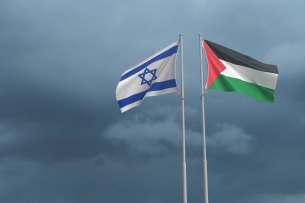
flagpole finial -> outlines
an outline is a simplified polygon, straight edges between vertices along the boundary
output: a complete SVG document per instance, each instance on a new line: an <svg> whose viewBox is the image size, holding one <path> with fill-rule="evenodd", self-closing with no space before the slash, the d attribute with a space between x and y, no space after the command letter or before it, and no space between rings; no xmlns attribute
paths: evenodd
<svg viewBox="0 0 305 203"><path fill-rule="evenodd" d="M200 34L199 32L198 36L202 36L201 32Z"/></svg>
<svg viewBox="0 0 305 203"><path fill-rule="evenodd" d="M183 33L178 34L182 36L183 36Z"/></svg>

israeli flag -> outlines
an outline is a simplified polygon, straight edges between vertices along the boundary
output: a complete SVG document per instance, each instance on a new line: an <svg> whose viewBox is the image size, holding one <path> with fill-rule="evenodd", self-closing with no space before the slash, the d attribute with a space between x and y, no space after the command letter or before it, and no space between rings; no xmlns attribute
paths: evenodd
<svg viewBox="0 0 305 203"><path fill-rule="evenodd" d="M122 113L132 108L140 105L145 97L150 96L156 96L160 95L174 92L178 92L175 77L176 56L179 44L179 41L177 41L145 60L129 69L122 74L121 79L117 87L116 92L116 98L118 102L120 109Z"/></svg>

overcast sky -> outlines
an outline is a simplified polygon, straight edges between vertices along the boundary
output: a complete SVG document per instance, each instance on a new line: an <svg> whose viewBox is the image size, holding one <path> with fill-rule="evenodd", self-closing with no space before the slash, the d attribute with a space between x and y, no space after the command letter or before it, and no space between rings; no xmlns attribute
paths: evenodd
<svg viewBox="0 0 305 203"><path fill-rule="evenodd" d="M204 38L250 56L265 63L278 65L279 73L274 104L264 103L238 93L225 93L218 91L209 91L205 97L209 199L211 203L305 203L305 197L305 93L305 25L305 0L264 0L248 1L192 0L188 1L158 0L151 1L139 0L123 1L99 0L0 0L0 203L119 203L171 203L182 202L181 109L181 99L174 93L145 99L142 105L121 114L115 98L115 89L123 72L177 40L180 32L184 34L184 48L187 174L188 202L203 202L203 190L201 117L198 34L202 33ZM176 80L180 86L180 77Z"/></svg>

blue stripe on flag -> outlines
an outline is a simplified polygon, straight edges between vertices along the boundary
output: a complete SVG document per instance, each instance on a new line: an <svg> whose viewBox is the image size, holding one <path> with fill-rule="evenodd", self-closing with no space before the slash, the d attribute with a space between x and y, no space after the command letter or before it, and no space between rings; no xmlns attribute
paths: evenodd
<svg viewBox="0 0 305 203"><path fill-rule="evenodd" d="M147 91L145 91L140 93L139 93L126 98L118 101L119 107L122 108L130 104L143 99Z"/></svg>
<svg viewBox="0 0 305 203"><path fill-rule="evenodd" d="M169 80L161 82L157 82L152 85L149 89L143 92L138 93L124 99L118 101L119 107L122 108L137 101L142 100L144 100L143 99L145 95L148 91L156 91L163 90L168 88L177 87L175 79L171 79L173 80Z"/></svg>
<svg viewBox="0 0 305 203"><path fill-rule="evenodd" d="M175 46L160 54L146 62L135 68L130 71L124 75L122 76L120 81L122 81L138 72L142 70L154 62L155 62L162 59L170 56L176 53L177 53L178 47L178 45Z"/></svg>
<svg viewBox="0 0 305 203"><path fill-rule="evenodd" d="M175 87L177 86L176 83L175 79L171 79L173 80L168 80L166 81L153 83L153 84L148 91L156 91L165 89Z"/></svg>

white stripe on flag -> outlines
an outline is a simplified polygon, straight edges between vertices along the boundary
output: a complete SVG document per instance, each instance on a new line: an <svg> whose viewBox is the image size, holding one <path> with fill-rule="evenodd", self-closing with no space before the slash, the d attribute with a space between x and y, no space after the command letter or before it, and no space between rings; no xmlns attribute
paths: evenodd
<svg viewBox="0 0 305 203"><path fill-rule="evenodd" d="M250 68L238 65L222 60L219 60L225 65L226 69L220 74L227 76L228 77L239 79L243 81L252 83L256 84L260 86L266 87L274 90L276 86L278 74L267 72L260 71Z"/></svg>

